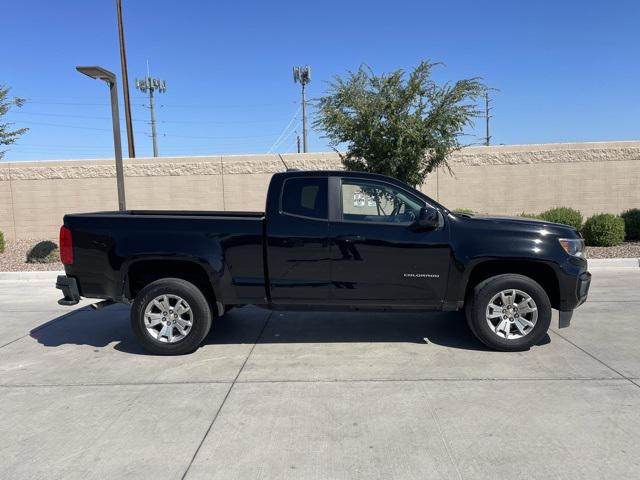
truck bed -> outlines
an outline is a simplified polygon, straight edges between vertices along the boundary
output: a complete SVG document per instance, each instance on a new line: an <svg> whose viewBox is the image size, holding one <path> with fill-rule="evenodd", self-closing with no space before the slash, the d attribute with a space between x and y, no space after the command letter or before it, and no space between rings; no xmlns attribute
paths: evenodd
<svg viewBox="0 0 640 480"><path fill-rule="evenodd" d="M244 303L264 301L265 294L264 282L263 242L264 212L127 210L123 211L71 214L64 217L64 225L73 231L75 262L65 267L67 275L84 279L80 284L80 294L87 297L115 299L125 301L135 294L136 284L132 282L127 273L142 268L143 262L164 258L163 262L182 262L188 268L187 262L199 266L224 295L224 304Z"/></svg>

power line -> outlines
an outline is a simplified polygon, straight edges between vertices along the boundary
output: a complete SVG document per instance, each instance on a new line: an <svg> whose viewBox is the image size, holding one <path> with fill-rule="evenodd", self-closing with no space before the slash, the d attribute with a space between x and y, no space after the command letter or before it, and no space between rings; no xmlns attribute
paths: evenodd
<svg viewBox="0 0 640 480"><path fill-rule="evenodd" d="M250 104L185 104L163 103L159 106L166 107L191 108L251 108L260 107L279 106L283 106L283 101L277 103L266 103L258 104L260 103ZM285 102L284 104L294 104L298 102ZM146 105L140 104L138 106L144 106Z"/></svg>
<svg viewBox="0 0 640 480"><path fill-rule="evenodd" d="M90 127L74 125L70 125L50 123L43 122L25 121L20 122L29 125L38 125L56 127L68 128L89 130L104 131L111 132L111 129L107 129L95 127Z"/></svg>
<svg viewBox="0 0 640 480"><path fill-rule="evenodd" d="M267 153L272 153L275 148L282 143L284 137L289 129L293 124L296 120L300 112L301 108L302 107L298 107L298 108L292 117L289 122L277 138L276 140Z"/></svg>
<svg viewBox="0 0 640 480"><path fill-rule="evenodd" d="M191 121L175 120L167 120L161 121L158 123L168 123L191 124L222 124L220 125L229 124L251 124L268 123L272 123L281 122L287 119L278 118L280 119L250 120L241 120L223 121L207 120L199 121L195 120Z"/></svg>
<svg viewBox="0 0 640 480"><path fill-rule="evenodd" d="M253 104L183 104L163 103L159 106L166 107L191 108L253 108L257 107L282 106L288 104L296 104L295 100L290 102L285 102ZM34 104L43 105L58 105L89 106L108 106L108 104L104 102L97 103L77 102L42 101L30 99L33 97L28 97L27 99L26 105ZM148 107L148 105L142 104L134 104L139 107ZM137 95L138 99L143 99L143 96Z"/></svg>
<svg viewBox="0 0 640 480"><path fill-rule="evenodd" d="M90 146L82 145L72 145L50 144L30 144L15 144L11 146L11 149L18 148L47 148L70 149L76 149L80 150L93 149L106 149L111 150L113 146L104 145L98 146L94 145Z"/></svg>
<svg viewBox="0 0 640 480"><path fill-rule="evenodd" d="M271 119L257 120L253 119L247 120L161 120L156 123L190 124L218 124L222 125L231 124L250 124L273 123L288 120L283 118L278 118L276 119ZM107 120L111 120L111 117L65 114L20 111L12 111L11 114L28 115L51 117L80 118L85 119ZM133 122L148 123L149 121L134 119Z"/></svg>
<svg viewBox="0 0 640 480"><path fill-rule="evenodd" d="M185 138L218 140L225 139L236 139L259 138L272 138L274 134L231 136L196 136L184 135L169 133L162 133L161 135L165 137ZM60 124L41 122L25 121L24 123L28 125L38 125L54 127L77 129L101 131L112 131L109 129L94 127L90 127L75 125ZM148 135L152 135L152 132L141 132Z"/></svg>
<svg viewBox="0 0 640 480"><path fill-rule="evenodd" d="M292 130L281 140L280 145L281 146L288 140L292 138L293 134L294 135L298 136L298 133L296 129L295 128Z"/></svg>
<svg viewBox="0 0 640 480"><path fill-rule="evenodd" d="M104 102L98 103L73 102L50 102L34 101L30 99L27 99L27 103L30 104L54 105L63 105L67 106L71 105L76 106L108 106L108 103Z"/></svg>
<svg viewBox="0 0 640 480"><path fill-rule="evenodd" d="M13 145L10 151L29 153L47 153L66 154L74 156L82 155L85 156L112 156L112 147L104 146L85 146L81 147L75 146L36 144L30 144L26 145ZM177 152L184 153L196 150L210 150L217 147L230 148L239 146L237 142L222 142L218 141L214 143L200 144L193 144L167 145L163 150L170 153ZM250 146L264 150L261 146L265 143L261 141L247 141L242 143L243 146Z"/></svg>
<svg viewBox="0 0 640 480"><path fill-rule="evenodd" d="M294 100L285 101L262 103L224 103L204 104L200 103L196 104L184 104L180 103L176 104L170 102L165 106L196 107L243 107L266 106L281 106L285 104L297 104L298 102ZM100 102L101 96L89 95L26 95L23 97L27 100L26 107L31 103L48 103L38 99L57 99L90 100ZM134 92L131 94L139 99L146 99L146 95L144 95ZM65 104L69 102L60 102L59 103ZM87 105L87 103L80 103L83 105ZM99 105L104 104L101 101Z"/></svg>
<svg viewBox="0 0 640 480"><path fill-rule="evenodd" d="M207 139L217 140L222 139L237 139L258 138L272 138L273 134L263 135L234 136L192 136L176 134L170 134L162 133L161 136L165 136L179 138ZM151 133L146 132L148 136Z"/></svg>
<svg viewBox="0 0 640 480"><path fill-rule="evenodd" d="M29 115L41 116L50 117L58 117L73 118L90 119L107 120L111 120L111 117L93 116L82 115L64 114L32 112L18 111L14 111L10 114ZM132 120L138 122L146 122L142 120Z"/></svg>
<svg viewBox="0 0 640 480"><path fill-rule="evenodd" d="M102 97L94 95L41 95L35 94L37 95L28 95L24 97L28 100L37 99L89 99L99 101Z"/></svg>

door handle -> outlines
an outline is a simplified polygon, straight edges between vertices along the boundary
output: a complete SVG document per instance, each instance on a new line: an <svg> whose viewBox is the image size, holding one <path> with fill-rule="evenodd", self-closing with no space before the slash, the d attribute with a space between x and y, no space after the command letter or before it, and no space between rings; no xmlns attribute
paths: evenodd
<svg viewBox="0 0 640 480"><path fill-rule="evenodd" d="M347 243L351 243L358 242L366 240L365 237L363 237L359 235L343 235L341 236L337 236L336 239L337 241Z"/></svg>

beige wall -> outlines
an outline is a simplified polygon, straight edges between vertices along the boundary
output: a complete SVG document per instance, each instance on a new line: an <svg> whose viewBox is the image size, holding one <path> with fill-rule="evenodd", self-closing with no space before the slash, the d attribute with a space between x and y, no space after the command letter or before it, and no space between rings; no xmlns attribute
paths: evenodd
<svg viewBox="0 0 640 480"><path fill-rule="evenodd" d="M450 208L465 207L481 212L501 214L536 213L555 206L571 206L588 215L598 212L620 213L624 209L640 206L640 141L595 143L471 147L455 154L450 162L454 176L441 169L429 176L422 190ZM241 156L179 157L144 158L125 161L127 208L134 209L263 210L268 183L272 173L285 170L278 155L248 155ZM4 163L0 165L0 228L7 238L55 238L64 213L117 209L115 171L112 160L83 160ZM283 155L288 166L305 169L339 169L342 165L334 152Z"/></svg>

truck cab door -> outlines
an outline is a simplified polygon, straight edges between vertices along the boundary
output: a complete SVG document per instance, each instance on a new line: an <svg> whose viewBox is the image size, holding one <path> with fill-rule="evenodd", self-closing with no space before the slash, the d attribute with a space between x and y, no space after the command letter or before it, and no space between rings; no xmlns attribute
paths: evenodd
<svg viewBox="0 0 640 480"><path fill-rule="evenodd" d="M266 232L266 247L270 297L273 304L324 304L328 298L330 278L328 224L328 181L326 176L274 176L268 194L269 203L267 211Z"/></svg>
<svg viewBox="0 0 640 480"><path fill-rule="evenodd" d="M426 203L423 199L391 183L367 178L343 177L330 177L332 191L338 192L329 228L331 263L331 301L338 304L410 307L440 307L444 298L450 261L449 232L443 218L440 227L425 230L416 227L416 220Z"/></svg>

